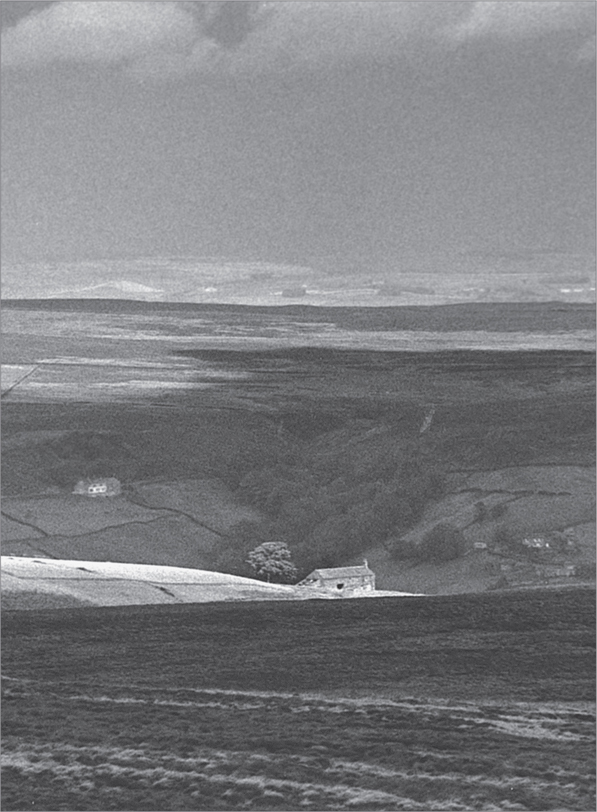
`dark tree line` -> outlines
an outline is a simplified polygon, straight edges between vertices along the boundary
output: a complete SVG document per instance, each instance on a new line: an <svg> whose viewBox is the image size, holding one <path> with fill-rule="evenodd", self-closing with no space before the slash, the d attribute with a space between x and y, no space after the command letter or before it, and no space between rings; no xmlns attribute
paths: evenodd
<svg viewBox="0 0 597 812"><path fill-rule="evenodd" d="M241 480L237 494L244 502L264 513L264 519L259 522L242 522L233 529L229 545L221 549L216 565L220 568L247 575L247 555L258 545L280 542L288 546L301 575L318 566L337 566L368 548L380 544L390 545L418 521L426 504L443 493L442 471L432 461L420 454L415 443L398 442L379 431L370 441L358 434L341 431L327 435L309 448L310 454L289 463L252 471ZM445 534L447 549L453 547L449 534Z"/></svg>

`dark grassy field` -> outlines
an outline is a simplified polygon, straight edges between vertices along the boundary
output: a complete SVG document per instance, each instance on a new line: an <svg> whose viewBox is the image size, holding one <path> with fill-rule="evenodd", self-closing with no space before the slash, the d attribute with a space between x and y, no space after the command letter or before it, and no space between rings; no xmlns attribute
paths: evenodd
<svg viewBox="0 0 597 812"><path fill-rule="evenodd" d="M10 810L354 809L461 810L467 809L593 810L594 589L565 589L485 595L286 604L216 605L5 612L3 626L4 722L3 809Z"/></svg>
<svg viewBox="0 0 597 812"><path fill-rule="evenodd" d="M111 299L9 299L2 302L5 308L42 311L138 314L151 313L212 316L238 321L244 324L251 320L259 322L287 317L294 321L331 322L346 329L377 330L408 330L453 331L467 330L543 332L595 329L595 309L592 304L553 302L462 303L454 305L358 307L329 307L294 305L272 307L243 305L149 302Z"/></svg>
<svg viewBox="0 0 597 812"><path fill-rule="evenodd" d="M3 628L3 669L6 674L52 681L77 678L107 682L135 675L135 682L155 687L204 686L242 690L362 692L387 696L415 691L464 699L468 697L524 700L590 700L593 696L592 654L595 592L590 589L563 589L521 593L329 602L312 601L280 605L259 602L241 607L226 604L87 609L5 613Z"/></svg>
<svg viewBox="0 0 597 812"><path fill-rule="evenodd" d="M365 419L389 427L395 440L424 442L437 462L453 467L487 468L521 464L594 465L595 355L584 352L501 353L497 352L395 353L298 349L281 352L241 352L194 350L188 354L236 370L251 370L249 380L231 381L190 394L178 392L141 403L45 402L3 402L2 427L5 440L23 432L62 431L110 434L95 451L96 459L86 458L84 448L59 447L56 442L21 444L14 451L7 446L3 458L3 493L17 494L77 480L83 467L95 465L126 481L154 477L217 476L235 486L246 472L304 453L303 442ZM419 429L428 403L437 404L433 431L419 439Z"/></svg>

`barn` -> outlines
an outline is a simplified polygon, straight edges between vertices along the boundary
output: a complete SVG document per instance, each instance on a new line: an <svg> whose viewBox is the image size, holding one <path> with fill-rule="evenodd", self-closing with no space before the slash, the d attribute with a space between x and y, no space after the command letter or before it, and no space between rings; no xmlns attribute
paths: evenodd
<svg viewBox="0 0 597 812"><path fill-rule="evenodd" d="M95 497L115 496L121 494L121 484L119 480L113 477L105 478L87 478L78 481L73 491L74 494Z"/></svg>
<svg viewBox="0 0 597 812"><path fill-rule="evenodd" d="M344 593L356 590L369 591L375 590L375 574L368 566L366 559L362 565L336 568L326 568L316 569L300 582L297 586L313 587L336 593Z"/></svg>

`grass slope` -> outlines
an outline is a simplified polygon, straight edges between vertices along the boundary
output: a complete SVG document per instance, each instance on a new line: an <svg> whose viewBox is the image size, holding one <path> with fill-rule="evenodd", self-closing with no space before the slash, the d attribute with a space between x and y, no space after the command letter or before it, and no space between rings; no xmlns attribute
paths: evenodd
<svg viewBox="0 0 597 812"><path fill-rule="evenodd" d="M76 672L80 677L93 678L97 662L102 662L102 679L118 680L131 673L165 687L199 685L235 689L364 691L403 694L417 687L425 694L440 684L444 696L531 699L588 699L592 698L594 589L582 588L516 593L380 599L375 601L319 601L226 605L112 608L41 613L7 613L3 627L6 674L57 680Z"/></svg>
<svg viewBox="0 0 597 812"><path fill-rule="evenodd" d="M91 499L79 496L52 494L36 498L7 497L3 501L2 529L3 551L6 555L34 555L67 559L81 559L169 565L213 569L212 564L221 547L227 543L229 530L240 521L259 521L259 513L239 503L232 492L219 480L185 479L173 482L152 482L128 483L122 496L103 499Z"/></svg>
<svg viewBox="0 0 597 812"><path fill-rule="evenodd" d="M418 522L399 539L389 539L383 544L370 547L365 553L372 568L378 573L377 584L379 588L444 594L483 591L494 587L547 582L562 583L573 577L591 580L595 565L595 477L593 468L566 466L520 467L483 472L463 472L449 477L446 495L428 502ZM446 523L462 532L463 555L452 561L419 563L408 559L397 560L391 552L393 545L405 540L417 545L439 524ZM520 543L525 536L542 536L567 528L572 550L551 549L540 555L529 555ZM566 564L576 567L576 576L558 576L557 572ZM513 541L510 547L499 546L495 541L501 533ZM474 543L487 544L486 550L475 550Z"/></svg>
<svg viewBox="0 0 597 812"><path fill-rule="evenodd" d="M3 628L3 730L4 738L3 809L258 810L351 810L594 809L594 589L515 594L370 601L198 606L5 613Z"/></svg>
<svg viewBox="0 0 597 812"><path fill-rule="evenodd" d="M77 536L100 531L110 527L120 527L127 524L146 523L158 518L164 518L169 514L161 511L154 512L136 504L120 496L108 498L89 498L73 495L62 495L31 499L18 499L4 498L3 509L5 516L22 526L28 524L46 536L62 535L67 536ZM11 538L9 527L8 539Z"/></svg>
<svg viewBox="0 0 597 812"><path fill-rule="evenodd" d="M172 516L141 524L129 524L86 535L65 537L61 535L27 540L3 541L3 551L8 555L32 555L55 558L154 564L187 567L206 568L221 544L221 537L184 517Z"/></svg>
<svg viewBox="0 0 597 812"><path fill-rule="evenodd" d="M140 564L27 558L2 556L2 586L3 598L8 597L8 606L19 609L42 608L44 595L48 598L46 606L52 608L73 606L77 603L99 606L108 606L246 600L292 599L294 595L292 588L217 572L177 567ZM31 605L27 605L28 597L33 599Z"/></svg>

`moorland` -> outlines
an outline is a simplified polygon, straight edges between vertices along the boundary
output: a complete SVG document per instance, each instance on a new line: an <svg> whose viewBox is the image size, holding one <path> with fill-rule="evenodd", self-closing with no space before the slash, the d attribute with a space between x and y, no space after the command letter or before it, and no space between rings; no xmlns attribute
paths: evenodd
<svg viewBox="0 0 597 812"><path fill-rule="evenodd" d="M272 809L441 810L589 810L594 808L594 588L555 589L401 599L133 607L5 612L3 627L3 809L94 810Z"/></svg>

